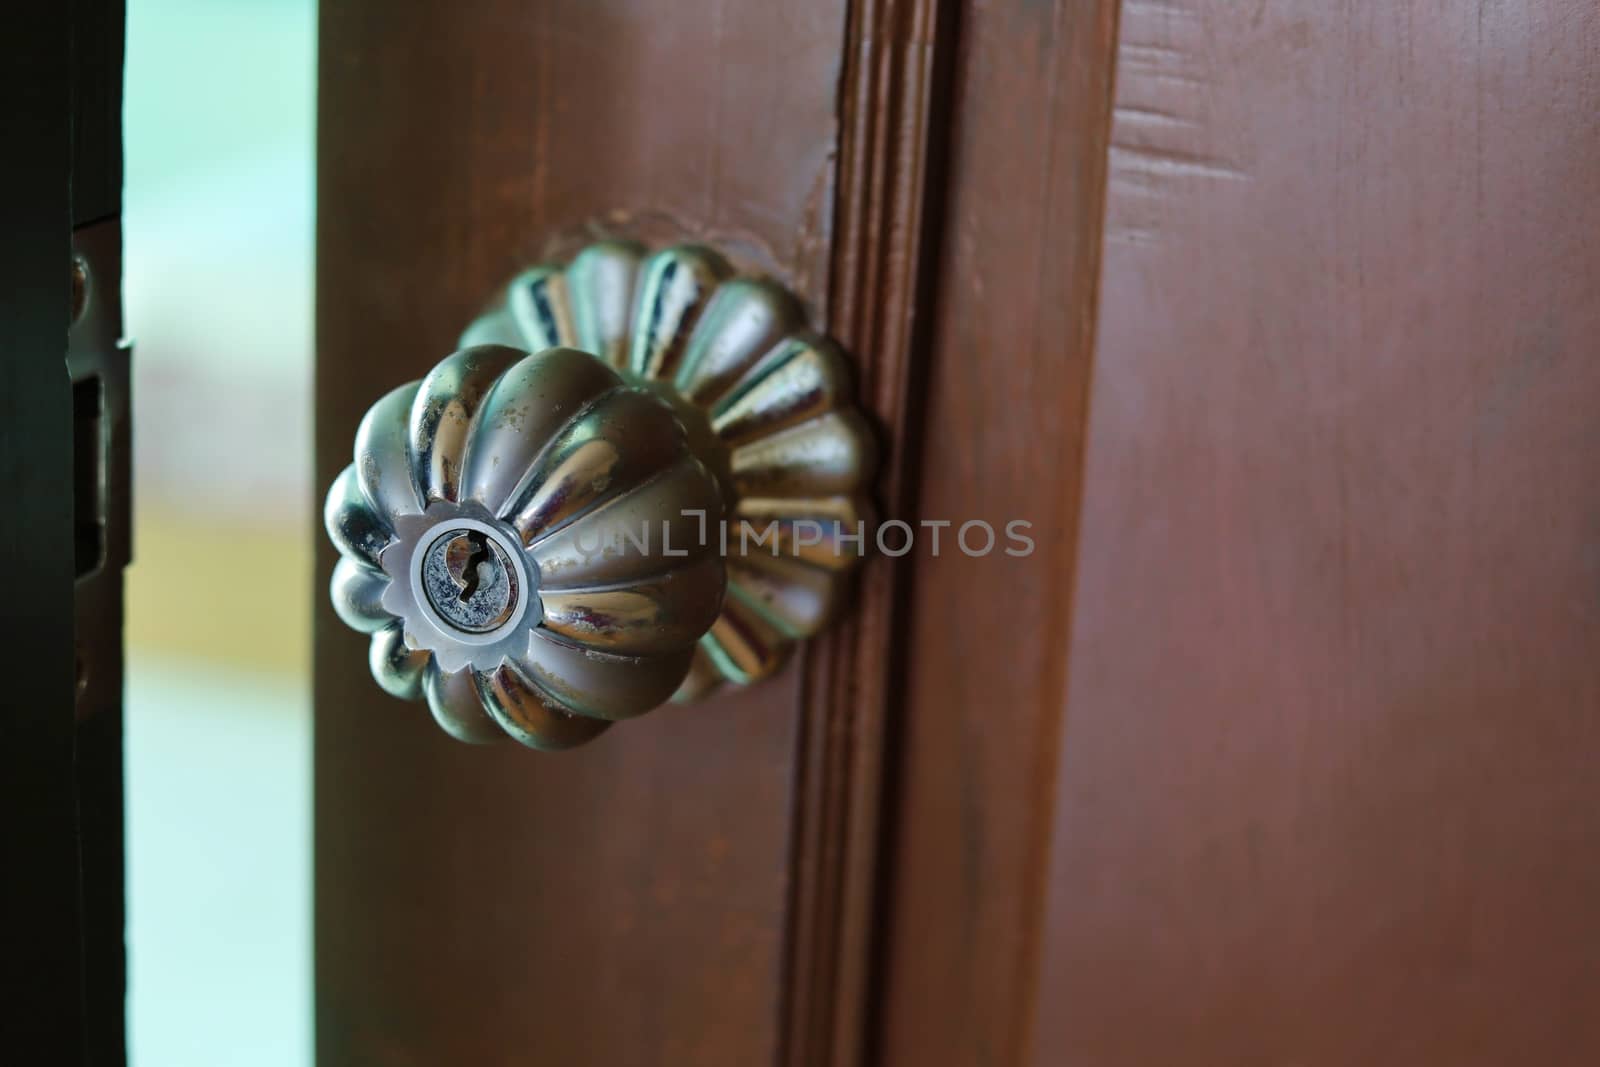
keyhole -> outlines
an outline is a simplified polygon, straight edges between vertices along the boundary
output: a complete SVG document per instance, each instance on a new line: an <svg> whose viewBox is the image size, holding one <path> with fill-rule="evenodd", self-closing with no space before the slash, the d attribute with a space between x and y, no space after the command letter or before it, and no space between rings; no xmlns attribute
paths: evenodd
<svg viewBox="0 0 1600 1067"><path fill-rule="evenodd" d="M515 563L504 542L494 532L455 527L440 534L429 546L423 556L418 577L428 602L439 615L442 624L470 634L487 633L510 621L518 609L518 578Z"/></svg>
<svg viewBox="0 0 1600 1067"><path fill-rule="evenodd" d="M491 561L491 550L483 533L478 531L468 531L469 554L463 566L462 577L462 590L459 596L459 601L466 604L477 592L481 579L479 567Z"/></svg>

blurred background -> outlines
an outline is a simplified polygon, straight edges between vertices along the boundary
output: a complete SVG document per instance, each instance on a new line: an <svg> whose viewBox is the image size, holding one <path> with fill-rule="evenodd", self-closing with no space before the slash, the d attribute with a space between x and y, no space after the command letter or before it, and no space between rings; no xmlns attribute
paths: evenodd
<svg viewBox="0 0 1600 1067"><path fill-rule="evenodd" d="M309 624L313 488L310 484L315 58L315 0L129 0L126 77L125 295L128 333L134 338L135 562L128 573L127 773L130 1038L133 1067L293 1067L311 1060Z"/></svg>

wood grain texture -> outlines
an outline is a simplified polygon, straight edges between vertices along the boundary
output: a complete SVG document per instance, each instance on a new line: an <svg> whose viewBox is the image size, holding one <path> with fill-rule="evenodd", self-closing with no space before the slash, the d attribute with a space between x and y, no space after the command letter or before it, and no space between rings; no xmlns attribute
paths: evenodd
<svg viewBox="0 0 1600 1067"><path fill-rule="evenodd" d="M1115 2L962 4L952 100L952 132L941 261L932 309L935 333L920 464L920 518L933 521L982 519L1001 531L1013 519L1032 522L1032 556L968 558L955 547L955 529L944 529L937 558L927 531L914 558L904 712L894 750L897 767L876 1062L909 1067L1018 1063L1029 1018L1056 735L1061 714L1076 518L1107 141Z"/></svg>
<svg viewBox="0 0 1600 1067"><path fill-rule="evenodd" d="M471 749L442 735L421 705L396 704L366 676L364 642L333 619L319 585L316 648L316 958L318 1050L320 1064L758 1064L778 1057L800 674L699 706L661 709L580 750L547 759L517 748ZM412 6L363 0L323 5L320 49L317 482L325 487L347 460L355 426L367 403L444 356L483 300L517 268L599 231L663 240L694 235L729 249L742 264L784 276L818 309L826 307L844 4L773 5L579 2ZM317 580L325 580L333 558L323 544Z"/></svg>
<svg viewBox="0 0 1600 1067"><path fill-rule="evenodd" d="M937 265L938 211L948 130L949 65L956 31L953 6L932 0L868 0L851 4L839 105L841 124L828 328L857 357L858 397L877 418L884 458L875 495L886 516L904 515L913 505L920 440L918 412L929 331L929 299ZM902 704L905 562L879 557L866 567L849 613L832 631L808 645L796 795L783 1063L852 1066L867 1057L871 1014L877 1002L874 967L880 924L880 834L885 795L886 747Z"/></svg>
<svg viewBox="0 0 1600 1067"><path fill-rule="evenodd" d="M1600 1061L1600 673L1600 416L1600 209L1593 194L1600 154L1600 8L1583 0L1235 3L1231 0L1126 0L1123 10L1104 269L1065 731L1060 760L1035 1064L1590 1064Z"/></svg>

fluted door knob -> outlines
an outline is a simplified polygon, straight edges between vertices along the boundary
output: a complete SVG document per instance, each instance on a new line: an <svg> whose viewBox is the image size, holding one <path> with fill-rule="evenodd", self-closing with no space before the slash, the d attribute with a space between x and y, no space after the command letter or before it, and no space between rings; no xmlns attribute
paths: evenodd
<svg viewBox="0 0 1600 1067"><path fill-rule="evenodd" d="M370 634L370 667L380 686L398 697L424 697L441 727L465 741L510 737L537 749L569 748L670 699L696 699L724 682L747 684L772 674L795 642L818 632L837 613L849 572L868 542L866 490L876 461L872 437L850 400L847 362L833 342L807 330L798 300L770 280L737 276L717 253L684 245L650 254L630 243L602 241L565 264L536 267L516 277L462 336L462 346L423 378L379 397L357 429L353 459L329 491L324 518L340 557L330 585L335 610L352 627Z"/></svg>

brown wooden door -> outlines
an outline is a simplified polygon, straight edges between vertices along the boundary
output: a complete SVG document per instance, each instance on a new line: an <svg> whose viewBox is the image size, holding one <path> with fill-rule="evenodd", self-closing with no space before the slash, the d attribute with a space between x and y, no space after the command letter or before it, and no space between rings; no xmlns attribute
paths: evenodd
<svg viewBox="0 0 1600 1067"><path fill-rule="evenodd" d="M367 675L361 641L321 614L317 649L317 997L319 1054L323 1063L755 1063L831 1041L834 1010L858 1011L870 919L879 738L886 707L891 578L886 569L868 578L856 622L776 681L699 706L664 709L565 759L446 743L423 710L382 696ZM745 265L784 277L837 336L881 357L863 366L860 387L892 435L907 390L913 294L922 277L920 196L931 93L931 7L844 4L529 4L519 1L466 5L327 4L321 17L318 458L322 483L347 462L354 425L377 393L421 374L443 356L492 289L518 268L595 233L713 242ZM848 1045L861 1021L850 1014L837 1023Z"/></svg>
<svg viewBox="0 0 1600 1067"><path fill-rule="evenodd" d="M490 290L518 267L598 233L709 240L791 283L858 358L861 390L886 443L882 511L910 521L1030 521L1036 550L1025 558L928 551L868 565L851 620L774 681L694 707L666 708L561 756L461 746L370 683L361 641L320 608L317 635L317 1013L322 1064L392 1064L1588 1064L1600 1058L1600 815L1596 485L1600 487L1600 222L1592 193L1600 151L1600 10L1579 0L1329 3L1318 0L1070 0L1011 2L389 4L325 4L321 32L318 476L331 482L367 403L442 357Z"/></svg>

